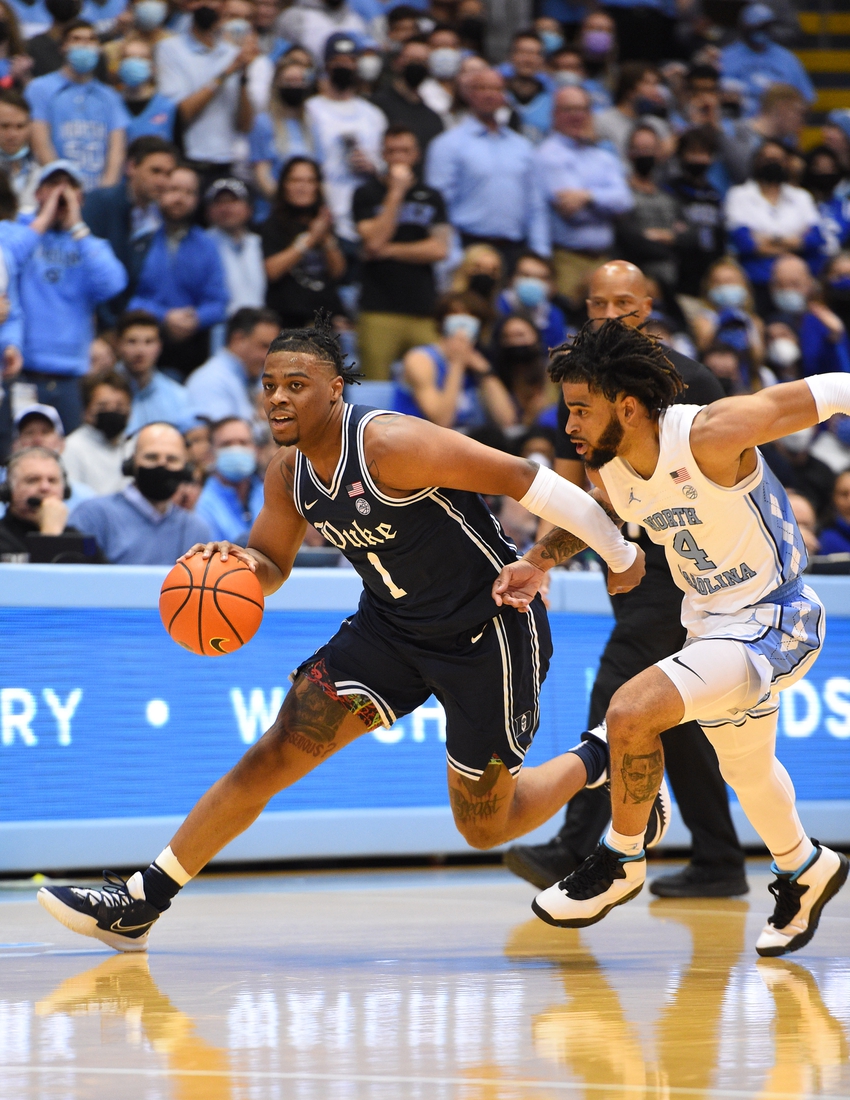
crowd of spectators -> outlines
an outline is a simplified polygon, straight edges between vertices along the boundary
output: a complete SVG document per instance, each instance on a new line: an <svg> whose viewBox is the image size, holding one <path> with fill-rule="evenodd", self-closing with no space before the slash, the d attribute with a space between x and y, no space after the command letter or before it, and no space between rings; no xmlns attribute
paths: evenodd
<svg viewBox="0 0 850 1100"><path fill-rule="evenodd" d="M323 310L366 381L352 399L421 416L542 462L554 462L558 396L546 378L546 357L594 312L590 277L613 258L639 267L652 302L647 327L672 348L703 361L731 395L826 371L850 371L850 110L833 110L820 130L804 131L815 96L811 81L792 51L797 22L788 4L646 0L580 5L565 0L517 1L514 31L490 21L483 0L6 0L0 6L0 459L7 462L0 559L23 560L41 536L75 535L85 542L85 560L166 564L191 542L212 537L243 543L263 500L262 474L274 448L262 416L257 386L267 348L280 328L302 326ZM765 458L794 496L812 553L850 556L850 422L838 417L819 431L799 433L765 449ZM606 299L627 314L640 289L626 267L622 289L607 284ZM533 525L505 503L502 518L523 544L533 537Z"/></svg>

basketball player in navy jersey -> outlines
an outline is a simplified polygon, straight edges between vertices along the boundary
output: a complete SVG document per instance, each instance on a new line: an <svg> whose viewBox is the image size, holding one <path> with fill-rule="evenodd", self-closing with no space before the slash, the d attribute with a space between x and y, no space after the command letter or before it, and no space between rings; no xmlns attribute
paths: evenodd
<svg viewBox="0 0 850 1100"><path fill-rule="evenodd" d="M233 555L254 570L266 595L276 591L287 579L309 523L341 550L361 576L365 588L357 611L331 640L296 670L294 683L272 728L202 797L169 845L150 867L125 881L107 871L103 888L44 887L38 900L66 926L124 951L145 950L150 927L189 878L256 819L269 800L357 737L413 711L433 693L445 707L448 787L455 824L471 845L486 849L521 835L546 821L585 785L605 782L608 745L589 734L575 749L539 766L520 770L538 725L540 688L552 654L548 623L541 600L532 600L530 615L494 604L491 589L497 575L517 554L478 494L510 495L538 515L574 532L576 547L591 545L610 565L609 591L629 591L643 575L643 556L590 496L552 472L421 420L346 404L342 388L351 378L332 333L320 324L316 329L284 331L270 346L262 381L265 406L274 440L284 448L266 472L264 504L245 550L225 542L194 546L188 553ZM665 824L664 805L659 803L657 840Z"/></svg>
<svg viewBox="0 0 850 1100"><path fill-rule="evenodd" d="M549 372L562 386L569 417L567 428L597 489L625 521L640 524L665 551L672 578L683 593L682 622L689 633L683 649L657 662L622 685L612 697L606 716L611 752L612 826L595 851L570 875L538 895L532 908L546 922L567 928L591 925L641 891L646 875L644 829L665 768L659 733L695 719L715 748L722 773L773 858L775 908L755 944L760 956L777 956L800 949L812 939L823 908L848 878L848 859L807 837L797 813L792 779L774 754L780 692L804 677L821 649L826 616L819 600L802 578L808 559L786 492L760 456L758 446L850 411L850 378L842 374L821 375L704 405L673 404L684 383L656 341L614 319L597 327L589 322L572 343L556 351ZM521 561L508 565L494 588L495 596L518 608L526 606L548 568L569 551L572 535L551 531Z"/></svg>

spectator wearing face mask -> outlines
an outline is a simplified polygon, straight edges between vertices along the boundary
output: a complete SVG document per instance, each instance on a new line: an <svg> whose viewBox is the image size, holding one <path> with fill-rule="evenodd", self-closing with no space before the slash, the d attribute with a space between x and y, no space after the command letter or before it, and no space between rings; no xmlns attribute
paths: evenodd
<svg viewBox="0 0 850 1100"><path fill-rule="evenodd" d="M279 32L286 40L301 45L309 51L317 63L324 57L329 40L335 36L343 34L350 39L366 36L374 31L379 32L378 26L371 28L346 0L318 0L314 3L308 3L304 0L298 0L286 9L278 21L277 26ZM379 37L379 33L374 33L372 37Z"/></svg>
<svg viewBox="0 0 850 1100"><path fill-rule="evenodd" d="M521 30L513 36L508 62L499 68L506 80L505 95L507 102L520 119L520 132L534 144L539 144L548 134L552 126L553 91L550 79L546 72L542 38L533 30Z"/></svg>
<svg viewBox="0 0 850 1100"><path fill-rule="evenodd" d="M778 380L784 382L796 380L801 376L800 362L801 356L799 337L793 326L785 320L770 320L765 327L765 362Z"/></svg>
<svg viewBox="0 0 850 1100"><path fill-rule="evenodd" d="M704 127L687 131L680 137L677 149L678 173L668 182L668 190L678 203L679 215L685 228L676 237L678 272L677 290L680 294L695 297L699 295L702 282L710 266L723 254L725 241L722 213L722 195L709 176L718 148L717 137L710 128Z"/></svg>
<svg viewBox="0 0 850 1100"><path fill-rule="evenodd" d="M451 293L438 302L435 314L442 335L431 344L411 349L397 368L394 408L398 412L423 418L441 426L469 429L482 426L489 420L502 429L516 423L516 415L512 400L489 362L476 346L485 315L480 302L474 295Z"/></svg>
<svg viewBox="0 0 850 1100"><path fill-rule="evenodd" d="M403 126L414 134L422 152L426 151L431 141L443 131L443 124L438 114L425 104L419 92L420 87L428 75L430 49L425 39L418 36L407 41L391 63L392 79L387 86L372 97L372 101L386 116L390 126Z"/></svg>
<svg viewBox="0 0 850 1100"><path fill-rule="evenodd" d="M546 372L546 359L536 328L525 316L513 315L506 318L497 325L490 353L496 372L513 401L517 423L527 428L539 426L557 431L556 388L549 384Z"/></svg>
<svg viewBox="0 0 850 1100"><path fill-rule="evenodd" d="M737 184L743 182L750 176L753 159L765 141L779 141L785 148L798 149L805 120L807 104L805 99L798 89L787 83L779 83L768 86L761 96L759 113L755 117L737 120L723 139L723 157L733 182Z"/></svg>
<svg viewBox="0 0 850 1100"><path fill-rule="evenodd" d="M218 176L231 174L231 164L237 158L240 135L249 133L253 123L253 109L248 90L248 68L259 53L255 36L247 34L240 48L222 38L220 31L222 0L190 0L185 9L192 15L190 30L161 41L155 51L160 93L177 104L185 156L194 164L205 186Z"/></svg>
<svg viewBox="0 0 850 1100"><path fill-rule="evenodd" d="M134 452L126 464L133 481L120 491L85 502L71 516L74 525L94 536L102 553L110 563L134 565L170 565L194 543L210 541L211 534L205 519L175 504L175 498L191 475L188 469L186 445L178 430L170 424L155 423L142 428L136 436Z"/></svg>
<svg viewBox="0 0 850 1100"><path fill-rule="evenodd" d="M436 337L433 316L436 294L434 266L448 255L449 230L443 197L417 177L421 154L415 134L403 126L390 126L384 136L383 159L388 168L385 176L362 185L354 194L353 218L363 244L362 284L358 330L361 370L367 378L388 379L391 364L417 344L428 343Z"/></svg>
<svg viewBox="0 0 850 1100"><path fill-rule="evenodd" d="M83 379L84 423L67 437L64 458L69 478L87 485L100 495L114 492L126 485L127 477L121 472L126 450L126 430L129 420L132 398L130 384L124 375L114 371L103 375L88 375Z"/></svg>
<svg viewBox="0 0 850 1100"><path fill-rule="evenodd" d="M61 47L65 29L71 23L79 19L82 7L82 0L45 0L44 7L52 21L47 29L28 38L27 51L34 62L30 74L33 79L57 71L65 62ZM23 30L26 34L26 24Z"/></svg>
<svg viewBox="0 0 850 1100"><path fill-rule="evenodd" d="M504 317L514 314L519 314L528 318L535 328L543 348L550 349L560 346L566 339L568 330L565 314L561 308L552 302L555 287L553 266L548 260L531 252L521 255L517 262L511 284L498 296L496 307L499 314Z"/></svg>
<svg viewBox="0 0 850 1100"><path fill-rule="evenodd" d="M103 55L108 75L114 80L117 76L125 45L133 42L142 43L148 47L151 57L160 42L173 34L164 25L169 15L169 7L165 0L138 0L124 10L120 20L125 32L123 36L114 38L104 44Z"/></svg>
<svg viewBox="0 0 850 1100"><path fill-rule="evenodd" d="M24 97L17 91L9 89L0 91L0 170L5 171L17 198L19 213L30 214L36 207L35 194L40 166L31 149L31 117L29 105Z"/></svg>
<svg viewBox="0 0 850 1100"><path fill-rule="evenodd" d="M753 178L744 184L731 188L725 200L725 218L730 242L739 257L753 285L759 312L765 312L769 307L767 288L776 257L788 252L800 253L814 258L821 251L824 241L819 225L820 219L812 196L805 190L788 183L788 160L786 150L777 142L767 141L762 147L753 162Z"/></svg>
<svg viewBox="0 0 850 1100"><path fill-rule="evenodd" d="M722 341L739 350L748 350L753 362L762 362L764 342L762 319L755 313L753 293L745 272L733 257L722 257L708 269L703 282L701 299L688 311L690 326L699 352L704 353L711 345Z"/></svg>
<svg viewBox="0 0 850 1100"><path fill-rule="evenodd" d="M170 142L174 134L177 108L175 102L157 91L153 60L153 48L143 39L129 39L124 42L119 54L116 76L118 88L131 119L127 127L127 142L131 143L138 138L145 136L155 136Z"/></svg>
<svg viewBox="0 0 850 1100"><path fill-rule="evenodd" d="M59 70L34 80L27 87L26 96L32 111L32 147L37 160L44 165L59 159L67 159L76 165L86 191L114 185L121 178L126 150L126 129L130 119L118 92L93 77L100 58L100 46L93 24L78 19L64 27L62 45L64 63Z"/></svg>
<svg viewBox="0 0 850 1100"><path fill-rule="evenodd" d="M721 50L721 69L724 76L741 81L745 89L744 114L755 115L763 89L778 83L790 84L798 90L809 105L815 101L815 90L801 62L791 51L772 40L771 30L775 22L774 13L766 3L749 3L739 15L739 38Z"/></svg>
<svg viewBox="0 0 850 1100"><path fill-rule="evenodd" d="M667 298L673 293L678 280L678 237L685 229L677 202L673 195L658 186L654 178L660 158L661 148L659 138L653 128L640 124L634 130L628 144L628 156L631 167L629 183L632 199L632 208L619 217L617 224L618 249L623 258L639 266L647 277L656 281L663 288Z"/></svg>
<svg viewBox="0 0 850 1100"><path fill-rule="evenodd" d="M802 182L803 187L811 194L817 205L824 242L823 253L813 272L819 275L831 256L835 256L850 238L850 202L840 186L846 175L835 152L827 145L820 145L809 151L806 157L806 169Z"/></svg>
<svg viewBox="0 0 850 1100"><path fill-rule="evenodd" d="M826 304L843 322L846 329L850 332L850 252L839 253L830 260L825 269L822 276L822 282Z"/></svg>
<svg viewBox="0 0 850 1100"><path fill-rule="evenodd" d="M462 294L470 291L479 297L483 306L491 311L495 309L497 296L504 280L504 264L500 253L488 244L476 244L470 246L465 250L452 278L451 287L452 292Z"/></svg>
<svg viewBox="0 0 850 1100"><path fill-rule="evenodd" d="M456 83L462 60L459 35L453 27L447 24L437 24L427 38L431 53L428 60L429 76L423 81L418 90L423 102L440 117L446 129L457 121L453 112L456 96Z"/></svg>
<svg viewBox="0 0 850 1100"><path fill-rule="evenodd" d="M754 366L748 353L718 342L703 353L702 362L718 380L727 396L756 393L766 386L777 384L777 378L769 368Z"/></svg>
<svg viewBox="0 0 850 1100"><path fill-rule="evenodd" d="M850 554L850 471L845 471L836 476L833 492L833 512L830 522L820 531L819 552L824 555L837 554Z"/></svg>
<svg viewBox="0 0 850 1100"><path fill-rule="evenodd" d="M335 232L339 238L347 243L348 252L353 256L357 251L357 237L351 215L351 207L354 190L378 172L382 138L388 122L382 111L355 92L358 45L350 35L334 34L328 40L325 52L326 79L322 82L322 92L307 102L306 115L312 130L316 157L323 169L327 202L333 216Z"/></svg>
<svg viewBox="0 0 850 1100"><path fill-rule="evenodd" d="M306 116L304 105L310 94L307 70L300 63L283 58L278 62L273 79L268 111L257 114L250 136L250 159L254 167L256 182L266 200L274 200L282 168L293 156L312 157L314 153L314 142L312 130Z"/></svg>
<svg viewBox="0 0 850 1100"><path fill-rule="evenodd" d="M801 374L805 377L821 373L850 372L850 344L843 321L819 299L817 285L804 261L795 255L779 256L774 265L770 283L770 294L774 307L787 317L798 336L801 352Z"/></svg>
<svg viewBox="0 0 850 1100"><path fill-rule="evenodd" d="M612 94L616 85L615 76L615 66L619 51L614 20L604 10L595 10L588 13L582 21L576 44L579 50L586 76L585 85L593 100L595 106L602 108L611 106L613 102Z"/></svg>
<svg viewBox="0 0 850 1100"><path fill-rule="evenodd" d="M226 418L212 425L211 438L214 456L213 472L204 485L195 510L207 522L214 540L226 540L242 546L246 545L250 529L263 506L263 483L257 472L257 451L250 422L237 418Z"/></svg>
<svg viewBox="0 0 850 1100"><path fill-rule="evenodd" d="M661 140L665 155L672 147L672 129L665 120L667 109L667 102L659 74L653 66L645 62L634 61L626 63L620 68L615 95L615 106L595 114L594 125L597 141L608 142L622 159L626 160L628 143L635 126L639 121L651 127Z"/></svg>
<svg viewBox="0 0 850 1100"><path fill-rule="evenodd" d="M116 329L119 357L117 371L128 379L132 392L132 405L126 433L131 436L147 424L159 421L172 423L181 428L192 424L195 418L188 392L185 387L161 372L156 367L162 348L159 324L154 315L140 311L130 311L120 316Z"/></svg>
<svg viewBox="0 0 850 1100"><path fill-rule="evenodd" d="M252 219L252 208L249 191L243 182L235 178L226 178L215 181L208 190L205 197L206 216L210 227L207 232L217 246L230 296L226 314L231 317L240 307L260 308L265 304L266 290L266 279L261 238L258 234L250 231L248 227Z"/></svg>
<svg viewBox="0 0 850 1100"><path fill-rule="evenodd" d="M554 131L536 150L534 157L538 175L548 204L554 264L558 289L574 306L578 306L583 296L587 277L610 251L614 243L615 217L629 210L633 202L620 161L612 152L599 146L594 139L589 94L581 87L563 87L555 94Z"/></svg>

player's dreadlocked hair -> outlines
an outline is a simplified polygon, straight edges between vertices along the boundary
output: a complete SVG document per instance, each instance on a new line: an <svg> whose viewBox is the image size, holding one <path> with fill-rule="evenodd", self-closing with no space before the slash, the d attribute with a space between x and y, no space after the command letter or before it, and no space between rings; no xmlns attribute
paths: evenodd
<svg viewBox="0 0 850 1100"><path fill-rule="evenodd" d="M619 319L609 319L600 324L593 321L587 322L573 339L553 350L548 373L554 382L585 382L590 390L603 394L610 401L615 401L620 393L635 396L651 413L656 414L668 407L685 387L682 377L665 355L663 348L657 339L625 324Z"/></svg>
<svg viewBox="0 0 850 1100"><path fill-rule="evenodd" d="M269 354L287 351L309 354L333 367L346 384L359 384L360 375L351 365L347 364L337 337L332 327L329 313L321 311L314 314L313 328L283 329L272 342L269 348Z"/></svg>

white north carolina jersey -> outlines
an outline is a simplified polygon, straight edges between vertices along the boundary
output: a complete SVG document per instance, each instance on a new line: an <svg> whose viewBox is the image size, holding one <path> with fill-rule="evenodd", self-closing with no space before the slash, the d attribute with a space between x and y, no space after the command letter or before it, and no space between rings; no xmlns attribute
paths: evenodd
<svg viewBox="0 0 850 1100"><path fill-rule="evenodd" d="M692 636L708 636L737 618L743 635L750 633L743 621L758 629L755 615L739 615L756 604L782 602L784 593L778 590L797 579L808 563L805 548L785 491L757 451L757 467L753 474L734 487L721 487L704 476L693 457L689 441L691 425L703 406L675 405L662 412L659 422L660 457L652 477L645 481L622 458L616 458L599 470L612 505L624 520L644 526L653 542L664 546L673 579L684 592L682 622Z"/></svg>

